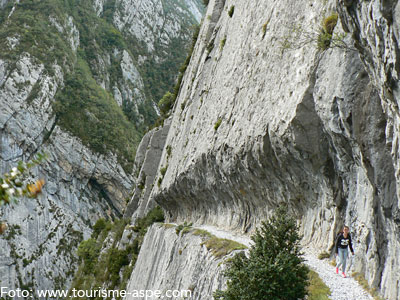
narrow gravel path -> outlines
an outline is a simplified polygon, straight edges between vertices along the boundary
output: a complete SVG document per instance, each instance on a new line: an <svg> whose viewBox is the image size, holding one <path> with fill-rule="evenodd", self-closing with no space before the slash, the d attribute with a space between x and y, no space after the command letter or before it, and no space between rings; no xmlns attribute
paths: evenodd
<svg viewBox="0 0 400 300"><path fill-rule="evenodd" d="M373 297L362 288L355 279L350 277L344 278L339 275L335 273L335 267L329 264L328 260L319 260L316 255L306 251L304 257L306 261L305 262L308 266L318 273L320 277L324 282L331 290L331 294L330 299L337 300L373 300Z"/></svg>
<svg viewBox="0 0 400 300"><path fill-rule="evenodd" d="M319 274L320 277L331 290L331 294L330 299L335 300L373 300L373 297L362 288L355 279L351 278L352 277L343 278L335 273L335 267L330 265L327 260L319 260L316 253L309 249L304 249L305 253L304 257L306 265L307 265ZM234 233L219 229L213 226L205 225L196 226L194 227L205 230L218 237L233 240L248 246L250 246L252 242L248 236L234 234Z"/></svg>

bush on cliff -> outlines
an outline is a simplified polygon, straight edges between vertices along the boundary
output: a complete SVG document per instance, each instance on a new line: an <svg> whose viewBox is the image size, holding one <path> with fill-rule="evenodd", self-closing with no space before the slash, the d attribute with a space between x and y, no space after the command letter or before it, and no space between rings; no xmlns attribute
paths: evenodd
<svg viewBox="0 0 400 300"><path fill-rule="evenodd" d="M86 268L85 269L85 273L90 273L93 269L97 261L97 259L100 253L101 246L97 244L96 240L91 238L87 240L82 242L78 247L77 253L82 262L84 262Z"/></svg>
<svg viewBox="0 0 400 300"><path fill-rule="evenodd" d="M254 244L251 248L248 257L242 252L233 258L230 265L225 274L228 278L227 291L217 291L214 295L214 299L225 300L241 300L266 299L270 300L299 299L303 299L307 293L306 289L308 284L308 269L302 262L301 254L299 245L300 237L295 219L288 215L285 208L279 208L274 216L265 222L261 226L252 237Z"/></svg>
<svg viewBox="0 0 400 300"><path fill-rule="evenodd" d="M335 27L336 27L338 20L338 15L337 13L333 13L333 14L323 19L322 26L320 33L317 39L317 48L321 50L325 50L329 48L331 44L333 37L333 32Z"/></svg>
<svg viewBox="0 0 400 300"><path fill-rule="evenodd" d="M77 254L80 259L80 265L71 284L70 293L70 299L89 300L89 299L100 300L104 300L100 296L96 298L92 297L77 297L73 298L71 293L72 289L81 290L92 290L101 287L112 290L125 290L140 250L143 240L148 228L155 222L164 222L164 211L159 207L154 207L147 215L138 219L132 229L128 219L117 219L112 222L108 220L99 219L93 227L92 237L79 245ZM130 240L130 244L120 243L125 230L132 230L126 237ZM132 236L133 230L135 233L135 237ZM120 298L115 299L120 300Z"/></svg>

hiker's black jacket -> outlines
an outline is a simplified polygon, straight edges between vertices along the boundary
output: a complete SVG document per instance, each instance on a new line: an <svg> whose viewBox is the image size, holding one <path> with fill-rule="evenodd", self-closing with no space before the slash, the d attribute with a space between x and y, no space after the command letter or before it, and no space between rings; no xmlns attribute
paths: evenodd
<svg viewBox="0 0 400 300"><path fill-rule="evenodd" d="M338 236L336 243L336 255L338 252L338 248L346 249L349 245L350 250L353 254L354 251L353 250L351 238L350 234L347 235L347 238L344 237L343 233L340 233Z"/></svg>

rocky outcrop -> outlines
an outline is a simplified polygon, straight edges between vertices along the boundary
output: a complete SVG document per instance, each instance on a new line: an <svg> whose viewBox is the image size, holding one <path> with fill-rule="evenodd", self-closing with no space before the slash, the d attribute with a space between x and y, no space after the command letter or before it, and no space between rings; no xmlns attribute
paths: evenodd
<svg viewBox="0 0 400 300"><path fill-rule="evenodd" d="M127 295L126 300L141 299L145 299L145 297L134 297L136 291L145 290L154 291L160 291L162 295L168 295L166 291L180 293L178 297L192 299L212 299L214 290L225 288L226 284L223 274L225 266L223 263L227 257L217 258L203 245L204 238L193 233L177 234L173 225L172 227L162 224L155 224L149 229L143 242L142 248L147 250L141 251L139 255L127 287ZM146 299L157 299L149 297Z"/></svg>
<svg viewBox="0 0 400 300"><path fill-rule="evenodd" d="M136 219L144 217L156 204L152 199L149 199L157 173L162 151L165 145L165 141L168 133L170 120L166 119L161 127L153 129L144 136L138 148L135 159L134 172L138 174L135 181L137 183L132 197L124 213L124 218L131 218L132 224L135 224Z"/></svg>
<svg viewBox="0 0 400 300"><path fill-rule="evenodd" d="M384 10L386 2L379 6L380 1L365 2L351 1L339 2L339 9L345 30L351 30L355 36L357 52L350 35L344 40L348 47L318 50L315 40L294 49L284 45L294 26L317 35L324 16L335 9L336 2L272 1L254 2L211 0L176 102L169 132L150 199L155 201L165 209L170 221L191 221L197 224L211 224L231 230L249 232L277 206L285 202L301 222L304 242L318 249L332 250L335 236L343 224L349 224L354 237L356 253L354 269L364 274L370 285L379 288L384 296L390 299L397 299L399 295L399 253L400 246L398 220L399 202L398 181L398 114L394 113L397 103L396 97L389 98L387 91L395 95L396 64L394 47L396 34L396 10L389 5L388 9L393 15L393 26L386 25L384 18L377 19L377 6ZM344 33L340 22L334 33ZM151 264L156 264L163 257L157 257ZM390 83L390 90L385 86L382 82ZM375 32L367 37L367 32Z"/></svg>

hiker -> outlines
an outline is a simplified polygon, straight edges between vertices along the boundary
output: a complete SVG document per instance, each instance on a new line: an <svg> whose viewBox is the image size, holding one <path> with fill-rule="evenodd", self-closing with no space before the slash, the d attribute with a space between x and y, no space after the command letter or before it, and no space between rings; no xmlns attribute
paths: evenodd
<svg viewBox="0 0 400 300"><path fill-rule="evenodd" d="M336 257L338 256L339 259L336 265L336 274L339 274L339 268L341 265L342 269L342 275L345 279L346 277L345 271L346 269L346 262L348 254L348 247L349 247L352 254L353 255L354 255L354 251L352 245L351 237L349 231L349 227L344 225L343 230L343 231L339 233L336 242Z"/></svg>

